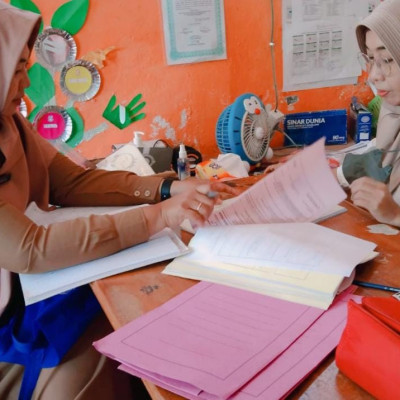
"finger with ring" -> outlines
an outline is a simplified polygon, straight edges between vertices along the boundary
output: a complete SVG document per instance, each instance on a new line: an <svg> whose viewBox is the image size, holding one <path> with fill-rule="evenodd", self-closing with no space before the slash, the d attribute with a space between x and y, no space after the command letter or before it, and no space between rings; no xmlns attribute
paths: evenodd
<svg viewBox="0 0 400 400"><path fill-rule="evenodd" d="M203 203L199 202L199 203L196 209L197 212L200 212L201 207L203 206Z"/></svg>

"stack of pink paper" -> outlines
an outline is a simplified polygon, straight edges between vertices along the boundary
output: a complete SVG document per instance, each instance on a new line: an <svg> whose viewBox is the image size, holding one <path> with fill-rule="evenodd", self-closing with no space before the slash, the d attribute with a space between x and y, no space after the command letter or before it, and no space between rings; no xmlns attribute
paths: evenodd
<svg viewBox="0 0 400 400"><path fill-rule="evenodd" d="M215 284L201 282L152 311L135 320L94 344L97 350L120 362L123 370L190 399L279 399L289 392L325 358L337 345L345 325L347 309L346 304L351 295L343 293L327 311L281 300L242 290Z"/></svg>

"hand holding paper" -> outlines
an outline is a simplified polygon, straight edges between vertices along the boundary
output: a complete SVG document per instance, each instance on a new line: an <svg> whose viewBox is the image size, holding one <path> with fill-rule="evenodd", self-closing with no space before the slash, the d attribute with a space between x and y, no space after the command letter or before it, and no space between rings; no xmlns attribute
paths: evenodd
<svg viewBox="0 0 400 400"><path fill-rule="evenodd" d="M223 225L288 222L308 222L318 218L346 198L346 194L334 178L326 161L323 138L300 152L272 174L266 176L238 197L226 207L219 210L212 215L209 220L210 225Z"/></svg>

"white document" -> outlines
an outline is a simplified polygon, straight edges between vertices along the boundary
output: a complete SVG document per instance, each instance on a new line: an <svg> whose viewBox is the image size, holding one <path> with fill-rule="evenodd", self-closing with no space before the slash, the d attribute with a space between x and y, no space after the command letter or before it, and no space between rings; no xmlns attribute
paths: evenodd
<svg viewBox="0 0 400 400"><path fill-rule="evenodd" d="M242 289L276 298L323 309L327 309L333 300L343 282L343 277L338 275L326 274L321 273L279 269L273 267L260 269L244 267L239 265L223 263L214 261L198 261L192 258L180 257L176 257L163 271L163 273L184 278L205 281Z"/></svg>
<svg viewBox="0 0 400 400"><path fill-rule="evenodd" d="M338 205L336 205L331 209L325 212L317 218L311 222L318 223L327 219L344 213L348 211L345 207ZM186 231L193 234L197 231L194 229L191 223L188 219L185 219L180 226L182 230ZM230 199L228 199L223 201L221 205L216 205L214 208L214 212L216 212L224 207L226 207L234 198Z"/></svg>
<svg viewBox="0 0 400 400"><path fill-rule="evenodd" d="M325 212L318 217L311 222L318 223L330 218L341 214L347 212L347 210L345 207L338 205L336 205L331 209L326 212Z"/></svg>
<svg viewBox="0 0 400 400"><path fill-rule="evenodd" d="M135 269L182 255L190 251L172 230L167 229L154 236L147 242L139 244L116 253L109 256L61 269L39 274L19 274L26 306L28 305L68 290L94 281L102 278ZM97 210L93 207L66 208L44 213L32 204L28 209L27 215L37 224L46 225L92 214L110 214L133 207L110 207L110 213L107 207L101 207ZM43 213L45 218L40 219Z"/></svg>
<svg viewBox="0 0 400 400"><path fill-rule="evenodd" d="M311 222L329 211L346 198L346 194L336 180L326 160L324 145L324 138L320 140L300 152L279 168L255 184L236 198L225 207L213 213L208 220L210 225L226 225L295 222Z"/></svg>
<svg viewBox="0 0 400 400"><path fill-rule="evenodd" d="M180 277L211 282L247 290L285 300L323 309L327 309L337 294L349 286L354 278L354 270L350 277L343 279L342 275L318 272L306 270L289 269L275 265L258 267L253 265L240 265L218 261L213 257L212 261L206 254L195 250L184 256L175 258L163 271L163 273ZM372 252L359 262L364 263L375 257L378 253ZM220 229L225 231L233 227L204 228L207 229ZM253 226L251 226L245 235L251 235ZM209 247L215 246L212 242ZM210 237L211 243L214 238ZM285 242L281 247L285 247Z"/></svg>
<svg viewBox="0 0 400 400"><path fill-rule="evenodd" d="M372 6L372 1L360 0L327 0L323 1L311 0L283 0L282 5L282 25L283 29L282 46L284 50L284 90L286 91L355 83L361 72L361 68L357 60L358 49L355 32L355 27L360 20L367 16ZM380 0L375 0L376 4Z"/></svg>
<svg viewBox="0 0 400 400"><path fill-rule="evenodd" d="M280 224L261 224L212 227L199 228L189 245L192 252L187 257L193 260L207 262L208 260L240 265L255 269L263 269L264 267L302 271L304 274L309 271L345 276L349 276L356 265L362 262L375 248L377 244L312 223L284 223Z"/></svg>
<svg viewBox="0 0 400 400"><path fill-rule="evenodd" d="M165 46L168 64L179 64L226 59L226 45L224 11L224 0L162 0L162 8Z"/></svg>

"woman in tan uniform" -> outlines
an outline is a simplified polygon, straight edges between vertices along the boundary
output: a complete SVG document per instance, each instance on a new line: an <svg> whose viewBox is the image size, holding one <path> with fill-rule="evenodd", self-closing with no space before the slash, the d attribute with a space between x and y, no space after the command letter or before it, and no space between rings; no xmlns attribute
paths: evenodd
<svg viewBox="0 0 400 400"><path fill-rule="evenodd" d="M16 9L0 0L0 274L0 327L4 320L4 316L12 313L14 305L23 302L17 282L17 273L36 273L66 267L105 256L123 249L148 240L150 236L166 227L177 227L187 217L196 225L202 225L211 213L216 200L207 196L210 186L198 180L174 181L158 176L139 177L131 173L119 171L84 170L56 151L50 144L34 131L32 125L16 111L25 90L29 85L26 65L39 28L40 19L39 15ZM93 322L82 337L66 355L59 366L42 370L33 397L35 399L102 399L127 398L126 393L118 394L117 387L123 389L123 384L114 380L117 374L113 365L93 350L91 343L103 336L111 329L103 316ZM48 210L48 205L69 206L130 205L145 203L155 204L115 215L93 216L55 224L46 227L38 226L23 214L27 206L33 200L43 210ZM0 399L17 399L23 369L21 365L4 363L0 364ZM219 184L211 190L232 191L225 185Z"/></svg>

